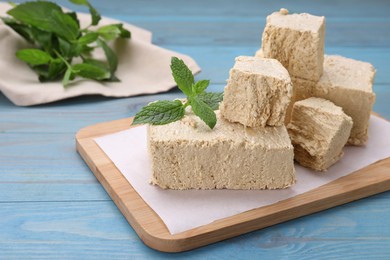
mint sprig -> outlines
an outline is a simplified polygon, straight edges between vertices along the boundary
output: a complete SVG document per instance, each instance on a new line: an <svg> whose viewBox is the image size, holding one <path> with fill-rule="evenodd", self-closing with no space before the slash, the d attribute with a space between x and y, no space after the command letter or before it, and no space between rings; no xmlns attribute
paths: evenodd
<svg viewBox="0 0 390 260"><path fill-rule="evenodd" d="M194 77L190 69L186 66L184 62L176 57L172 57L170 66L171 68L173 77L179 88L187 97L186 101L182 102L178 100L170 101L155 101L144 107L135 116L132 125L143 124L162 125L181 120L185 115L185 109L187 106L191 106L194 113L196 115L212 129L215 127L217 120L214 110L219 109L219 104L223 99L223 93L219 93L205 92L210 82L209 80L200 80L195 83Z"/></svg>
<svg viewBox="0 0 390 260"><path fill-rule="evenodd" d="M214 110L218 110L219 108L219 104L223 99L224 93L222 92L216 92L218 93L210 92L203 92L199 94L198 93L197 97L209 106Z"/></svg>
<svg viewBox="0 0 390 260"><path fill-rule="evenodd" d="M212 129L213 129L216 124L217 120L216 115L213 109L208 105L196 96L192 96L194 97L190 97L188 101L191 106L194 113L200 118Z"/></svg>
<svg viewBox="0 0 390 260"><path fill-rule="evenodd" d="M56 80L62 78L64 88L77 76L99 81L119 81L115 74L118 64L118 59L115 53L106 42L118 38L131 38L130 32L123 27L123 24L114 24L102 26L93 30L92 31L91 26L97 26L102 17L95 8L86 0L68 0L74 4L86 6L91 14L91 24L85 28L81 28L76 12L64 12L61 7L56 4L51 2L41 1L27 2L15 5L7 13L10 17L2 17L3 22L34 46L34 48L18 50L16 54L17 58L27 63L38 75L40 82ZM94 50L101 47L106 57L106 61L96 60L91 58ZM78 58L76 63L74 58Z"/></svg>
<svg viewBox="0 0 390 260"><path fill-rule="evenodd" d="M141 123L145 123L145 122L156 125L161 125L170 123L179 120L184 116L185 112L185 108L180 100L176 100L172 101L168 101L158 101L151 103L147 106L142 109L137 115L135 120L134 120L133 124Z"/></svg>

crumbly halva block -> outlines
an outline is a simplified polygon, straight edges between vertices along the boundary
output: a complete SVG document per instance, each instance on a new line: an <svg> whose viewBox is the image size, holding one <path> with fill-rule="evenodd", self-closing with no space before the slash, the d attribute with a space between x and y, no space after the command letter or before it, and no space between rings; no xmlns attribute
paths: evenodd
<svg viewBox="0 0 390 260"><path fill-rule="evenodd" d="M255 54L255 57L262 58L264 58L263 52L261 47L260 49L257 50Z"/></svg>
<svg viewBox="0 0 390 260"><path fill-rule="evenodd" d="M292 80L294 88L293 93L292 103L311 97L320 97L331 101L336 105L342 107L344 112L353 119L353 125L348 143L352 145L362 145L366 143L368 138L368 130L369 120L373 105L375 101L375 94L373 91L373 84L376 71L374 67L369 63L355 60L336 55L325 55L324 66L324 73L318 82L314 82L293 77ZM288 110L286 118L288 118L290 113Z"/></svg>
<svg viewBox="0 0 390 260"><path fill-rule="evenodd" d="M324 50L325 28L325 18L304 13L298 14L288 14L287 9L281 9L281 11L273 13L267 17L266 25L262 37L262 50L264 58L274 58L281 62L283 66L287 69L291 76L297 77L314 81L318 81L322 74L323 70Z"/></svg>
<svg viewBox="0 0 390 260"><path fill-rule="evenodd" d="M291 77L292 82L293 86L293 92L292 96L291 101L288 107L287 107L285 119L285 125L286 125L290 122L291 118L292 109L295 102L306 99L311 97L315 97L314 91L316 83L316 82L311 81L298 78L294 77Z"/></svg>
<svg viewBox="0 0 390 260"><path fill-rule="evenodd" d="M165 189L251 189L279 189L291 186L296 180L293 159L293 149L285 125L277 127L249 128L237 123L231 123L221 117L217 110L217 124L213 130L209 129L200 119L192 114L186 116L180 121L165 125L159 126L150 125L148 130L149 146L152 163L152 177L151 182Z"/></svg>
<svg viewBox="0 0 390 260"><path fill-rule="evenodd" d="M224 100L220 106L222 116L226 119L232 122L238 122L246 126L253 127L268 126L279 126L284 124L286 109L291 100L292 90L292 85L290 77L286 69L276 59L265 59L254 57L240 56L236 58L234 66L230 71L230 76L224 91Z"/></svg>
<svg viewBox="0 0 390 260"><path fill-rule="evenodd" d="M295 160L303 166L311 168L317 171L324 171L340 159L343 154L342 149L348 140L352 126L352 119L343 112L342 108L335 105L331 102L324 99L312 97L295 103L293 107L291 122L287 126L290 137L294 146Z"/></svg>

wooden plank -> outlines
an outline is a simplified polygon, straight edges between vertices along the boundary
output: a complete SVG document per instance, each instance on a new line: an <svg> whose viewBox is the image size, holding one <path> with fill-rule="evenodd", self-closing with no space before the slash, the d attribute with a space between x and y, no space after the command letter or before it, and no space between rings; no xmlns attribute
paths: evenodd
<svg viewBox="0 0 390 260"><path fill-rule="evenodd" d="M16 109L0 92L0 131L5 137L0 139L0 155L9 156L14 153L18 154L17 148L24 147L23 152L28 153L29 149L39 149L40 145L39 140L46 144L50 138L50 144L65 144L65 140L72 140L71 134L84 127L90 125L103 121L108 121L133 116L140 108L153 101L158 100L171 100L184 97L180 91L176 88L168 93L137 97L116 99L118 98L108 99L99 96L81 97L63 101L57 104L42 106L43 109L25 109L24 113ZM376 102L373 110L390 120L390 106L387 104L390 99L390 84L375 84L374 89L376 96ZM225 84L212 84L209 88L210 91L223 91ZM18 137L17 133L29 133L33 135ZM80 102L88 105L79 106ZM61 137L54 137L58 133ZM53 136L51 139L47 133ZM23 116L23 120L18 119ZM13 147L13 143L18 145Z"/></svg>
<svg viewBox="0 0 390 260"><path fill-rule="evenodd" d="M171 92L160 95L154 95L134 97L124 102L129 102L129 106L119 106L113 109L113 98L110 99L96 96L80 98L75 98L68 100L45 105L37 106L30 108L17 108L11 103L3 98L0 103L0 131L7 131L11 130L22 131L31 131L35 132L42 131L50 131L52 126L56 127L59 122L55 120L63 120L62 127L57 130L70 131L66 128L77 126L73 131L94 123L122 118L131 115L136 112L135 110L141 108L140 102L149 102L158 99L169 99L178 97L178 92ZM213 46L203 47L175 46L171 45L163 46L170 49L187 54L193 57L201 67L203 71L195 78L200 79L210 79L212 83L210 89L213 91L222 91L228 77L229 70L233 66L235 57L241 55L253 55L260 45L257 41L246 47L228 46ZM379 49L371 48L334 48L326 47L326 52L330 54L337 54L352 58L369 62L373 64L377 70L374 89L377 93L377 97L381 95L380 89L376 89L377 84L390 85L390 68L389 64L390 56L390 48ZM40 115L35 118L27 116L31 114ZM381 111L377 111L386 117L388 116ZM92 120L101 117L101 119L93 122ZM23 115L24 120L17 120ZM50 118L54 121L45 120ZM118 116L118 112L123 113ZM387 85L384 89L389 88ZM62 116L58 116L60 112ZM101 112L96 113L97 110Z"/></svg>
<svg viewBox="0 0 390 260"><path fill-rule="evenodd" d="M267 259L293 258L302 259L354 259L357 252L364 248L359 256L369 259L383 259L390 254L390 237L386 231L390 229L390 224L387 218L390 213L388 205L388 199L378 195L358 202L331 209L324 212L294 220L195 250L178 254L172 254L162 253L151 249L142 244L138 237L120 213L114 203L110 201L101 202L97 201L73 202L0 203L0 259L156 259L221 259L225 258L244 259L252 258Z"/></svg>
<svg viewBox="0 0 390 260"><path fill-rule="evenodd" d="M215 46L219 45L226 46L239 46L237 47L256 45L261 46L261 35L265 26L265 17L260 17L254 20L244 21L238 22L234 21L221 21L223 22L202 20L198 21L157 21L153 22L149 21L137 22L141 27L146 28L154 32L152 42L160 46L171 45L196 46ZM325 46L330 47L370 47L385 48L390 46L390 20L380 21L359 21L346 23L337 21L327 20L326 29ZM229 33L221 34L221 27L229 28ZM175 27L174 31L169 29Z"/></svg>
<svg viewBox="0 0 390 260"><path fill-rule="evenodd" d="M73 140L69 134L73 134L79 129L103 120L107 121L131 116L145 104L160 99L164 99L171 100L177 98L181 93L175 90L170 92L157 95L151 95L120 99L116 98L106 98L99 96L85 96L61 101L54 104L43 105L36 107L16 107L0 92L0 134L17 133L35 133L31 137L23 137L31 140L18 140L12 137L8 138L0 138L0 144L7 146L14 142L19 146L9 148L15 150L21 145L27 145L36 143L35 149L39 149L39 144L33 140L41 137L43 144L50 144L52 138L48 135L39 136L38 133L63 134L65 139ZM57 138L57 142L61 142L61 138ZM219 87L223 90L223 85ZM73 156L68 154L65 156Z"/></svg>
<svg viewBox="0 0 390 260"><path fill-rule="evenodd" d="M61 118L51 117L35 120L42 125L48 127L47 134L43 131L31 134L27 129L25 134L18 133L6 134L1 134L0 143L0 202L41 201L55 201L106 200L110 199L79 156L74 153L74 133L78 123L73 124L69 121L62 127L55 127L63 123ZM131 102L126 99L119 99L111 101L111 108L105 105L103 109L118 110L117 117L129 115L120 107L127 108ZM95 123L103 117L95 116L89 116L83 121ZM72 115L77 109L81 115L84 108L70 107L68 112ZM91 110L97 111L101 103L95 104L91 102ZM383 104L384 109L390 109L386 104L386 98L381 103L378 99L378 104ZM37 118L40 114L35 112L30 114L28 118ZM56 134L53 132L66 130L71 133L60 133ZM386 95L379 95L377 99L386 97ZM52 108L50 114L55 115L54 108ZM61 111L62 107L56 107L56 111ZM45 122L50 122L51 126L49 127ZM65 116L67 111L62 112Z"/></svg>
<svg viewBox="0 0 390 260"><path fill-rule="evenodd" d="M17 203L24 202L39 202L50 201L54 202L75 201L110 201L110 198L100 184L95 179L94 183L61 181L62 180L48 182L44 181L44 177L39 177L39 179L35 181L23 182L0 182L0 203L9 202Z"/></svg>
<svg viewBox="0 0 390 260"><path fill-rule="evenodd" d="M98 184L92 184L92 174L79 159L73 157L74 145L70 137L80 128L94 123L131 116L149 100L160 99L161 95L123 99L109 99L95 96L80 98L29 108L14 107L0 92L0 179L17 183L3 183L0 188L0 195L4 200L29 202L0 203L0 259L185 259L222 259L226 258L245 259L356 259L387 259L390 254L389 192L309 216L287 222L189 252L178 254L164 254L150 249L142 244L113 204L108 201L79 201L102 198L103 190L97 188ZM344 33L348 43L357 44L354 39L362 37L365 32L369 38L362 41L377 46L384 43L389 31L383 31L383 38L378 28L363 28L362 32L357 31L358 27L346 30L350 26L367 22L373 24L390 19L388 15L389 7L388 0L318 1L299 0L288 2L279 0L273 1L247 0L237 4L234 0L196 1L183 3L176 0L158 1L147 1L137 0L126 3L120 0L112 0L108 5L106 0L92 0L93 4L105 15L148 26L153 30L155 41L164 47L186 52L202 63L203 71L198 78L206 76L223 84L231 64L232 54L250 54L258 47L258 42L249 42L253 37L234 30L235 37L229 35L225 40L225 21L236 22L252 27L264 18L269 12L284 6L293 11L304 11L327 15L328 23L345 30L333 33L341 41ZM344 44L340 54L360 57L374 64L378 70L376 82L382 84L390 83L389 65L386 48L352 48ZM181 21L190 22L193 27L187 30L197 29L197 22L214 24L213 31L219 35L210 35L210 40L201 39L195 34L180 32L187 38L187 42L174 33L176 27ZM374 110L390 119L389 85L377 85L377 102ZM161 21L173 25L166 31L159 31ZM55 1L73 7L67 0ZM220 31L215 30L217 23L222 27ZM47 143L40 148L40 139ZM337 39L328 39L327 43L333 42ZM76 202L68 202L64 200L79 200ZM12 142L17 143L16 147L12 148ZM53 133L51 138L46 137L49 133ZM85 7L75 7L85 11ZM58 159L63 155L63 163ZM49 202L30 202L43 200ZM378 44L373 36L378 37Z"/></svg>
<svg viewBox="0 0 390 260"><path fill-rule="evenodd" d="M245 212L196 228L177 234L171 235L162 221L158 216L142 199L110 160L92 139L96 137L128 129L131 123L132 118L127 118L110 122L102 123L85 128L79 131L76 136L77 149L92 171L145 244L157 250L168 252L178 252L192 249L239 235L323 210L382 192L390 190L390 177L388 173L390 166L390 158L376 163L347 176L341 178L321 187L292 198L264 207Z"/></svg>
<svg viewBox="0 0 390 260"><path fill-rule="evenodd" d="M352 3L348 1L342 2L325 3L301 1L292 3L280 1L246 1L237 5L233 0L227 1L211 1L202 11L194 12L199 9L199 5L195 2L184 5L179 4L174 0L166 2L157 2L144 8L142 3L138 3L138 8L117 8L122 5L118 0L112 2L108 7L104 2L98 1L93 3L104 11L103 15L109 16L141 26L154 32L154 43L161 45L171 44L176 45L208 46L213 45L246 46L260 41L260 35L264 27L266 16L282 7L286 7L292 12L306 12L327 17L327 23L326 46L339 46L390 47L390 20L388 16L388 4L385 0L373 1L368 4L361 0ZM81 7L76 7L63 0L58 2L72 8L86 11ZM228 33L220 28L230 28ZM170 8L172 4L176 8ZM364 15L361 14L364 7Z"/></svg>
<svg viewBox="0 0 390 260"><path fill-rule="evenodd" d="M79 201L92 200L97 201L110 200L106 193L80 157L75 153L74 138L74 133L64 134L50 134L46 133L24 134L0 134L0 202L41 201Z"/></svg>
<svg viewBox="0 0 390 260"><path fill-rule="evenodd" d="M247 0L242 2L238 5L236 1L232 0L216 0L207 2L203 5L199 5L199 2L190 2L183 4L176 0L154 1L152 5L141 0L133 1L129 7L123 5L123 1L119 0L111 0L108 6L106 0L94 0L93 5L105 15L115 17L122 16L127 19L131 19L141 17L149 18L176 17L246 17L267 16L271 11L279 10L282 6L292 11L297 12L302 10L318 14L325 13L331 17L337 17L349 19L365 17L369 18L388 17L388 0L372 0L368 2L364 0L344 1L318 1L296 0L293 2L287 2L282 0L270 1ZM74 6L65 0L56 0L60 4L79 11L86 11L86 8Z"/></svg>
<svg viewBox="0 0 390 260"><path fill-rule="evenodd" d="M0 156L1 160L0 167L0 181L7 181L11 182L22 181L26 182L40 180L48 182L57 180L75 182L79 181L80 185L83 182L90 182L94 180L93 176L88 175L82 172L86 169L86 167L75 151L74 142L74 133L64 134L50 134L44 133L40 134L23 135L19 134L1 134L0 145Z"/></svg>
<svg viewBox="0 0 390 260"><path fill-rule="evenodd" d="M190 55L196 60L202 69L202 71L198 76L199 80L200 78L211 79L212 84L225 84L228 77L229 70L233 66L235 56L244 55L252 56L260 46L259 40L245 47L230 46L223 46L195 47L181 46L179 45L171 47L176 51ZM390 48L346 48L325 46L326 53L331 54L336 54L372 63L378 71L375 78L375 84L390 84L390 68L389 64L390 56Z"/></svg>

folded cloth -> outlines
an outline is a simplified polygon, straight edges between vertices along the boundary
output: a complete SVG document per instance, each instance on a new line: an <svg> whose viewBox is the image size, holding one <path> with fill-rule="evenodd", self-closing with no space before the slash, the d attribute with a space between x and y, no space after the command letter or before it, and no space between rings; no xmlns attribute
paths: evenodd
<svg viewBox="0 0 390 260"><path fill-rule="evenodd" d="M30 47L27 42L1 21L0 22L0 91L16 105L23 106L42 104L77 96L97 94L109 97L127 97L136 95L157 93L167 91L177 85L173 79L169 65L172 56L180 57L195 74L201 70L194 60L188 56L159 47L151 43L151 32L130 24L103 17L99 25L105 25L115 23L123 23L125 28L131 31L132 36L130 40L118 39L110 44L118 55L119 63L116 75L121 82L100 82L78 78L65 89L60 81L42 83L38 81L38 77L27 64L17 59L15 55L17 50ZM77 13L82 27L87 26L91 19L89 14ZM10 9L10 4L0 3L0 16L6 16L6 11ZM100 49L93 58L105 58L103 53Z"/></svg>

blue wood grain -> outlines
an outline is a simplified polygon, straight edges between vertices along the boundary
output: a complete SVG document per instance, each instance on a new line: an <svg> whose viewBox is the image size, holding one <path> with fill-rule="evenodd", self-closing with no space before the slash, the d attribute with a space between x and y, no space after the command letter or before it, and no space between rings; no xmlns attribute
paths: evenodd
<svg viewBox="0 0 390 260"><path fill-rule="evenodd" d="M363 1L348 1L341 3L336 1L308 3L307 1L290 2L282 1L243 1L238 6L234 0L229 1L212 1L201 6L197 2L175 5L175 1L169 1L165 6L154 2L146 8L142 4L135 8L129 8L118 14L117 5L105 6L103 1L97 1L96 5L104 10L104 14L110 16L139 25L154 32L154 42L160 45L170 44L193 45L224 45L241 46L250 45L260 40L259 36L263 30L266 16L272 12L284 7L288 8L291 12L301 12L304 5L304 11L318 15L323 15L327 17L327 33L326 42L327 46L362 46L389 47L390 29L390 20L387 13L389 6L388 1L373 1L369 6ZM59 2L71 8L72 6L63 1ZM200 6L202 7L200 12L196 12ZM170 9L170 4L176 6ZM226 29L221 31L221 27ZM141 11L142 16L138 15Z"/></svg>
<svg viewBox="0 0 390 260"><path fill-rule="evenodd" d="M31 134L3 134L5 142L0 142L0 155L2 159L0 166L0 202L19 202L28 201L32 202L43 201L95 201L110 200L110 199L92 173L74 150L74 134L39 134L35 133ZM390 198L390 193L384 193L383 196ZM25 136L34 136L30 141Z"/></svg>
<svg viewBox="0 0 390 260"><path fill-rule="evenodd" d="M75 151L74 135L80 128L100 122L118 119L134 115L142 106L156 99L170 99L182 96L176 88L167 93L155 95L116 99L93 96L75 98L50 104L25 108L13 106L0 92L0 259L203 259L219 259L223 258L244 259L390 259L390 192L382 194L255 232L189 252L177 254L165 254L150 249L143 244L128 224L85 164ZM153 31L153 42L163 47L191 55L204 70L196 77L212 79L211 91L222 91L236 55L252 55L260 46L260 39L266 16L282 7L286 7L293 12L306 12L327 16L326 53L338 54L372 63L378 69L374 88L377 95L375 111L390 120L390 3L386 0L311 1L307 0L287 1L268 1L248 0L239 2L230 0L202 1L154 0L148 1L92 0L93 4L105 15L135 24ZM84 7L75 6L64 0L55 2L80 11L87 11Z"/></svg>
<svg viewBox="0 0 390 260"><path fill-rule="evenodd" d="M184 258L196 259L200 258L215 259L225 258L246 259L252 257L263 257L267 258L271 256L276 259L294 256L300 259L345 259L355 256L360 247L365 247L359 256L371 259L385 258L390 252L390 240L386 230L390 229L390 223L385 219L390 210L387 206L389 198L383 198L379 195L374 197L329 210L235 238L203 248L179 254L169 254L157 252L144 246L111 201L93 202L47 202L25 203L0 203L0 226L3 230L0 234L0 259L16 258L23 259L33 258L50 259L142 259L146 256L161 259ZM375 219L375 221L366 221L366 219Z"/></svg>
<svg viewBox="0 0 390 260"><path fill-rule="evenodd" d="M204 5L199 5L196 1L183 5L177 4L176 0L170 1L165 5L154 1L146 6L139 1L125 4L118 0L110 2L109 6L102 0L93 3L101 9L103 14L112 17L135 24L150 30L154 33L153 41L161 46L178 44L187 46L212 45L245 46L256 43L260 44L260 36L264 28L266 16L272 12L284 7L289 8L291 12L300 12L304 11L318 15L323 15L327 17L327 23L326 46L331 47L390 47L390 19L387 13L390 8L387 1L372 1L369 7L364 1L349 1L341 3L334 1L308 4L304 1L291 3L284 1L244 1L237 6L233 0L225 1L212 1ZM87 11L82 7L78 7L63 0L57 2L67 7L82 11ZM299 2L305 2L304 7L299 6ZM126 5L120 12L118 6ZM170 4L175 5L175 8L171 8Z"/></svg>

